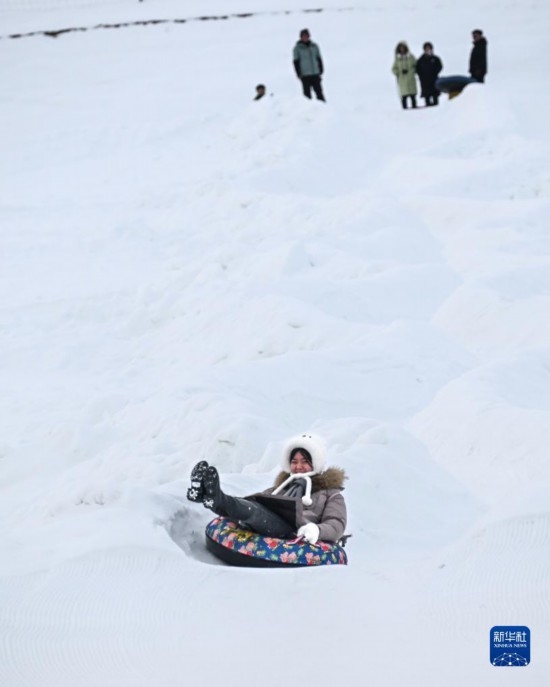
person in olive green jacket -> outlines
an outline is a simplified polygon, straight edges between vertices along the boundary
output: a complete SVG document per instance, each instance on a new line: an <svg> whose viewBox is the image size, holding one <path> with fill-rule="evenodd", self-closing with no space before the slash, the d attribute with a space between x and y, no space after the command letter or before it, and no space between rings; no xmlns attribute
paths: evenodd
<svg viewBox="0 0 550 687"><path fill-rule="evenodd" d="M280 538L301 537L313 545L318 541L336 542L344 535L347 519L346 506L343 495L345 475L343 470L337 467L326 467L326 448L322 439L310 434L304 434L288 441L281 458L281 471L275 480L274 485L264 491L243 498L231 496L222 491L217 470L204 460L196 464L191 474L191 486L187 492L187 498L194 502L202 502L204 506L222 517L228 517L240 523L244 527L266 536Z"/></svg>
<svg viewBox="0 0 550 687"><path fill-rule="evenodd" d="M416 82L416 58L410 53L406 42L402 41L397 44L395 51L395 59L392 68L392 73L396 76L403 108L407 110L407 98L411 99L412 108L416 108L417 83Z"/></svg>

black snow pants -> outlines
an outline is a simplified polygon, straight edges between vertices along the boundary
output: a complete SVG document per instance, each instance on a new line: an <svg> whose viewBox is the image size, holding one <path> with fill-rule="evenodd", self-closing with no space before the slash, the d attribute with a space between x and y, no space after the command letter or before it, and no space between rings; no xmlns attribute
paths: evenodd
<svg viewBox="0 0 550 687"><path fill-rule="evenodd" d="M321 79L321 75L310 75L300 77L302 82L303 92L304 96L311 99L311 90L313 89L317 98L322 101L325 101L325 99L322 88Z"/></svg>
<svg viewBox="0 0 550 687"><path fill-rule="evenodd" d="M417 107L416 100L416 96L414 95L404 95L406 96L402 96L401 100L403 109L407 109L407 99L410 98L411 100L412 108L416 108Z"/></svg>
<svg viewBox="0 0 550 687"><path fill-rule="evenodd" d="M262 504L242 498L227 495L222 492L213 507L212 510L220 516L227 517L241 523L251 530L263 535L278 538L286 538L292 536L294 531L290 524L278 515L274 513Z"/></svg>

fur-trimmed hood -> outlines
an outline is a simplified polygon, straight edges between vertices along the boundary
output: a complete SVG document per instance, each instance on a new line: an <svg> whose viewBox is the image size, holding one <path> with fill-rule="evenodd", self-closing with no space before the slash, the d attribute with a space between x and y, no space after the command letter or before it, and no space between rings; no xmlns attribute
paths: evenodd
<svg viewBox="0 0 550 687"><path fill-rule="evenodd" d="M347 478L344 470L336 466L331 466L321 473L311 477L312 487L312 493L322 490L333 489L344 490L344 482ZM276 478L273 486L276 488L278 487L289 478L290 472L281 471Z"/></svg>
<svg viewBox="0 0 550 687"><path fill-rule="evenodd" d="M395 54L399 56L402 53L399 53L399 49L402 45L406 50L406 53L402 56L405 57L410 53L409 47L406 41L401 41L396 45L395 50Z"/></svg>

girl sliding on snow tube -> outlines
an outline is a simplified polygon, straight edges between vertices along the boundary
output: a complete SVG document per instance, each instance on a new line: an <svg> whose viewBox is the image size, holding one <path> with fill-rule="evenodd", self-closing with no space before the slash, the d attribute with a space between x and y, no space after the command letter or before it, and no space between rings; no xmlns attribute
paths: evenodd
<svg viewBox="0 0 550 687"><path fill-rule="evenodd" d="M346 505L342 494L345 477L344 471L337 467L326 467L326 446L321 438L308 434L304 434L288 441L283 453L281 463L282 470L277 477L273 486L261 492L243 498L227 495L222 491L217 469L204 461L197 462L191 473L191 485L186 494L190 501L199 502L220 516L231 518L245 528L266 536L284 539L301 537L310 544L316 544L318 540L335 543L343 536L346 525Z"/></svg>

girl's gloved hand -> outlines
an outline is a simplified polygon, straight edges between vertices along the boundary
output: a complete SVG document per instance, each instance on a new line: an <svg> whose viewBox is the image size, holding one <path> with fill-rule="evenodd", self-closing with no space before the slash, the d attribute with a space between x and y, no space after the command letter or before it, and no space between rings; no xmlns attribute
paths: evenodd
<svg viewBox="0 0 550 687"><path fill-rule="evenodd" d="M319 538L320 533L319 528L316 524L312 523L307 523L307 524L299 528L297 533L299 537L303 537L308 543L312 544L316 544Z"/></svg>

